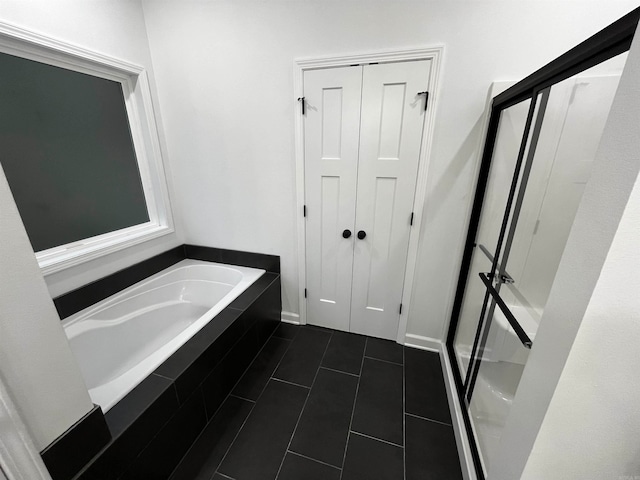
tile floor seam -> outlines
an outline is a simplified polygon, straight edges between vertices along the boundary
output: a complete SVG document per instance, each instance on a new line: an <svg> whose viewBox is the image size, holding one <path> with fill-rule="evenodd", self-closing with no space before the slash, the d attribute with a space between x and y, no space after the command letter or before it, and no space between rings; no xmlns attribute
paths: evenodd
<svg viewBox="0 0 640 480"><path fill-rule="evenodd" d="M256 402L257 401L253 400L234 394L229 394L230 397L234 397L242 400L250 402L255 404Z"/></svg>
<svg viewBox="0 0 640 480"><path fill-rule="evenodd" d="M365 355L364 358L367 358L371 360L374 360L391 364L404 367L404 365L400 363L382 359Z"/></svg>
<svg viewBox="0 0 640 480"><path fill-rule="evenodd" d="M215 476L216 474L230 480L235 480L235 479L231 477L220 473L216 471L213 475L210 480L212 480Z"/></svg>
<svg viewBox="0 0 640 480"><path fill-rule="evenodd" d="M241 425L233 439L230 443L222 458L217 466L213 476L217 473L223 475L219 470L220 467L223 463L238 437L243 428L248 420L255 406L262 396L271 378L267 380L267 381L264 387L256 399L256 401L252 404L250 409ZM273 338L276 328L274 330L258 353L252 362L253 363L257 357L262 351L271 338ZM285 355L288 350L292 342L290 342L285 351ZM236 384L231 391L232 392L235 387L239 382L242 379L242 375ZM276 370L280 364L284 355L283 356L278 363ZM230 393L227 398L232 394ZM247 369L250 368L251 364L250 365ZM226 478L231 478L230 476Z"/></svg>
<svg viewBox="0 0 640 480"><path fill-rule="evenodd" d="M320 370L320 367L328 349L329 344L333 336L333 332L331 332L328 340L317 368L315 375L304 402L291 436L288 444L279 467L278 471L274 480L278 480L283 465L286 458L287 453L290 449L292 441L294 437L303 414L311 393L311 391L316 381L318 374Z"/></svg>
<svg viewBox="0 0 640 480"><path fill-rule="evenodd" d="M355 430L351 430L350 433L354 433L354 434L384 443L400 448L404 450L403 446L383 439L359 432Z"/></svg>
<svg viewBox="0 0 640 480"><path fill-rule="evenodd" d="M406 466L406 447L407 443L406 438L406 363L405 348L403 348L403 417L402 421L403 427L403 479L406 480L407 469Z"/></svg>
<svg viewBox="0 0 640 480"><path fill-rule="evenodd" d="M270 377L269 380L272 380L288 384L299 387L304 388L308 390L312 389L311 388L303 385L292 382L278 378L274 377Z"/></svg>
<svg viewBox="0 0 640 480"><path fill-rule="evenodd" d="M409 412L405 412L405 416L406 415L419 419L435 423L453 428L452 424L432 419L418 415Z"/></svg>
<svg viewBox="0 0 640 480"><path fill-rule="evenodd" d="M355 412L362 373L363 369L368 338L365 338L365 342L358 379L356 389L348 431L347 434L347 440L345 444L345 448L343 456L341 472L340 476L340 480L342 479L344 472L345 462L351 434L351 429Z"/></svg>
<svg viewBox="0 0 640 480"><path fill-rule="evenodd" d="M274 379L273 376L278 369L281 363L288 352L292 344L294 339L285 339L281 337L276 337L275 335L277 327L269 338L265 343L265 346L271 338L278 338L283 340L287 340L288 344L282 355L280 359L276 365L260 393L256 399L256 404L264 392L270 380ZM257 357L257 355L252 362L253 363ZM258 354L259 355L260 351Z"/></svg>
<svg viewBox="0 0 640 480"><path fill-rule="evenodd" d="M286 453L290 453L315 462L323 465L328 466L337 470L341 470L341 468L337 467L336 466L322 461L306 455L298 453L298 452L288 449Z"/></svg>
<svg viewBox="0 0 640 480"><path fill-rule="evenodd" d="M338 373L349 375L355 377L359 377L359 375L347 372L340 370L335 369L323 366L320 366L319 368Z"/></svg>

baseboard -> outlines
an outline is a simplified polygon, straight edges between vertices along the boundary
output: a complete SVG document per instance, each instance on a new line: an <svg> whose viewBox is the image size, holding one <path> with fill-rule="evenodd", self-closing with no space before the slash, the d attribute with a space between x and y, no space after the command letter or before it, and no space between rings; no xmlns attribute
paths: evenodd
<svg viewBox="0 0 640 480"><path fill-rule="evenodd" d="M442 341L429 337L419 335L411 334L405 334L405 340L404 345L410 347L441 353Z"/></svg>
<svg viewBox="0 0 640 480"><path fill-rule="evenodd" d="M281 314L281 321L285 323L295 324L296 325L300 325L300 318L299 314L290 312L282 311Z"/></svg>
<svg viewBox="0 0 640 480"><path fill-rule="evenodd" d="M442 367L452 420L452 424L457 444L463 478L466 480L477 480L471 449L464 422L463 413L461 409L457 391L449 358L446 352L446 347L444 343L440 343L440 354Z"/></svg>

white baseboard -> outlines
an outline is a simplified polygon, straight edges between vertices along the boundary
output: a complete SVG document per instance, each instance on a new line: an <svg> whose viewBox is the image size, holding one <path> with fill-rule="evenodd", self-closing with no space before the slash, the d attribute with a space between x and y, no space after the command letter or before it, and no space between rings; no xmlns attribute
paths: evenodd
<svg viewBox="0 0 640 480"><path fill-rule="evenodd" d="M281 314L281 321L287 323L298 325L300 325L300 318L299 314L290 312L282 311Z"/></svg>
<svg viewBox="0 0 640 480"><path fill-rule="evenodd" d="M445 343L440 343L440 351L441 361L444 377L452 420L452 423L460 460L462 473L465 480L477 480L471 449L464 422L463 414L460 404L450 361L446 351Z"/></svg>
<svg viewBox="0 0 640 480"><path fill-rule="evenodd" d="M419 335L411 334L405 334L405 340L404 345L410 347L441 353L442 349L442 343L440 340L429 337Z"/></svg>

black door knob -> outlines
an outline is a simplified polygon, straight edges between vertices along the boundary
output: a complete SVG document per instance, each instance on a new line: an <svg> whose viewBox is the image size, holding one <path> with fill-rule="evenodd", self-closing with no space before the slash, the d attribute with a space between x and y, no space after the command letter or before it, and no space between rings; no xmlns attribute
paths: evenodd
<svg viewBox="0 0 640 480"><path fill-rule="evenodd" d="M357 234L358 239L362 240L363 239L366 237L366 232L362 230L359 230Z"/></svg>
<svg viewBox="0 0 640 480"><path fill-rule="evenodd" d="M343 238L347 239L348 238L351 236L351 231L349 229L345 229L342 233Z"/></svg>

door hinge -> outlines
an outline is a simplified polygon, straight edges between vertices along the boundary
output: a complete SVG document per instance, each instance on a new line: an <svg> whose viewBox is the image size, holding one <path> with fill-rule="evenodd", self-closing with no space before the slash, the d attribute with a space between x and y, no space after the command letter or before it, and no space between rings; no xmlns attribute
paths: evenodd
<svg viewBox="0 0 640 480"><path fill-rule="evenodd" d="M429 93L428 91L424 91L422 92L418 92L417 95L424 95L425 99L424 106L424 111L427 111L429 95Z"/></svg>
<svg viewBox="0 0 640 480"><path fill-rule="evenodd" d="M303 205L303 217L306 217L307 215L307 209L306 205Z"/></svg>
<svg viewBox="0 0 640 480"><path fill-rule="evenodd" d="M413 225L414 217L414 212L411 212L410 220L410 224L411 226Z"/></svg>
<svg viewBox="0 0 640 480"><path fill-rule="evenodd" d="M304 298L307 298L307 290L305 287L304 292Z"/></svg>
<svg viewBox="0 0 640 480"><path fill-rule="evenodd" d="M399 314L402 314L402 306L403 306L401 302L399 309Z"/></svg>
<svg viewBox="0 0 640 480"><path fill-rule="evenodd" d="M297 101L301 102L301 111L302 115L305 115L305 98L304 96L302 97L298 97Z"/></svg>

